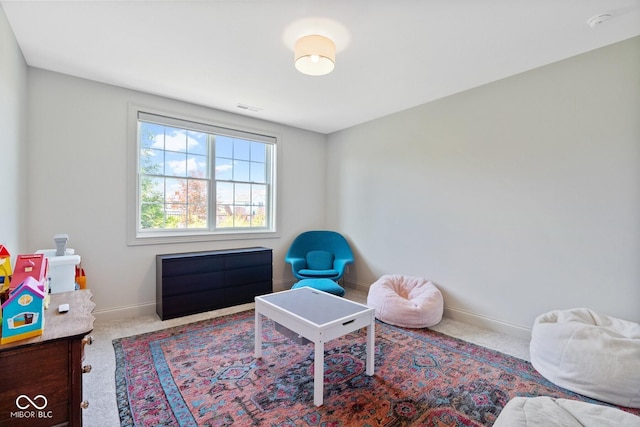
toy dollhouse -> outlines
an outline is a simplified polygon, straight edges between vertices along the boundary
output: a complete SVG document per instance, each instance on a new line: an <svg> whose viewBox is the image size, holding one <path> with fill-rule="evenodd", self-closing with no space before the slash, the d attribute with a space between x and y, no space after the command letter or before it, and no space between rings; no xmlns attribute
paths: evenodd
<svg viewBox="0 0 640 427"><path fill-rule="evenodd" d="M46 295L43 283L37 280L31 276L27 276L18 286L11 291L7 300L2 305L3 316L2 321L2 336L0 339L0 344L4 344L40 335L42 334L44 326L44 319L45 299Z"/></svg>
<svg viewBox="0 0 640 427"><path fill-rule="evenodd" d="M10 287L12 291L28 277L32 277L43 284L47 281L48 267L48 259L42 254L27 254L23 255L18 255L15 265Z"/></svg>
<svg viewBox="0 0 640 427"><path fill-rule="evenodd" d="M49 260L42 254L26 254L24 255L18 255L15 265L10 286L10 294L13 293L14 289L22 283L27 277L31 277L40 283L45 295L44 303L46 308L48 307L49 299L49 282L48 278L49 270Z"/></svg>
<svg viewBox="0 0 640 427"><path fill-rule="evenodd" d="M19 340L41 335L44 327L44 311L49 305L48 261L43 254L28 254L26 255L18 255L9 286L8 295L5 295L1 305L2 309L2 335L0 339L0 344L4 344Z"/></svg>

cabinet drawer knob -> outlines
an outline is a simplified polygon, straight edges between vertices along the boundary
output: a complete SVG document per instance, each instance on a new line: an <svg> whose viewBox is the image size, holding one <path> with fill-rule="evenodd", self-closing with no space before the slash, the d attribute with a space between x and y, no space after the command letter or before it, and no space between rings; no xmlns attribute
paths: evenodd
<svg viewBox="0 0 640 427"><path fill-rule="evenodd" d="M91 372L92 368L92 366L90 365L86 365L82 367L82 374Z"/></svg>
<svg viewBox="0 0 640 427"><path fill-rule="evenodd" d="M93 344L94 340L95 339L91 336L86 336L82 341L83 344L87 344L89 345Z"/></svg>
<svg viewBox="0 0 640 427"><path fill-rule="evenodd" d="M83 400L80 405L82 409L87 409L89 406L89 402L87 400Z"/></svg>

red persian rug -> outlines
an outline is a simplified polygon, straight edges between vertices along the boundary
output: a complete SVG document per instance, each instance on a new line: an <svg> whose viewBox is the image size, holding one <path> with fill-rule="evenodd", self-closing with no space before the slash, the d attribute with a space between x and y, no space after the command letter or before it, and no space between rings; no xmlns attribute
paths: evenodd
<svg viewBox="0 0 640 427"><path fill-rule="evenodd" d="M409 330L376 322L375 376L365 375L365 329L325 344L324 406L313 406L313 344L300 345L279 333L268 318L263 324L263 359L254 359L254 314L252 310L232 315L113 341L117 361L116 374L117 398L122 426L416 426L450 427L491 426L508 400L513 397L546 395L600 403L557 387L540 376L528 362L429 330ZM640 410L623 408L635 414L640 414Z"/></svg>

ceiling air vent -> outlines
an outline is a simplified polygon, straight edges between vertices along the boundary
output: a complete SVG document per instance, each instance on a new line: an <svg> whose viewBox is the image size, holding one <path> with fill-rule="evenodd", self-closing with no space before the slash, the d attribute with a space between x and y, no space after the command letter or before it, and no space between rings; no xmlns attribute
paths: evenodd
<svg viewBox="0 0 640 427"><path fill-rule="evenodd" d="M262 110L262 108L257 107L239 103L237 104L237 108L254 112L258 112Z"/></svg>

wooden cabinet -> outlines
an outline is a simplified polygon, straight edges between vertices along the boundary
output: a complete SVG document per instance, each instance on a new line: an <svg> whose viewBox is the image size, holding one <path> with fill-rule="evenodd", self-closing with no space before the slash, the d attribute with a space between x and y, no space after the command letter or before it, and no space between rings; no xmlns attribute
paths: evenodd
<svg viewBox="0 0 640 427"><path fill-rule="evenodd" d="M45 321L43 335L36 337L0 346L0 426L82 426L82 408L89 405L82 400L82 374L90 370L90 366L83 367L84 345L92 341L85 336L93 330L94 318L91 314L95 305L91 300L92 295L89 290L76 291L52 294L49 307L44 314ZM62 314L58 312L58 306L64 303L70 304L69 312Z"/></svg>
<svg viewBox="0 0 640 427"><path fill-rule="evenodd" d="M255 301L254 296L272 292L272 250L264 247L255 247L239 249L156 255L156 313L164 320Z"/></svg>

